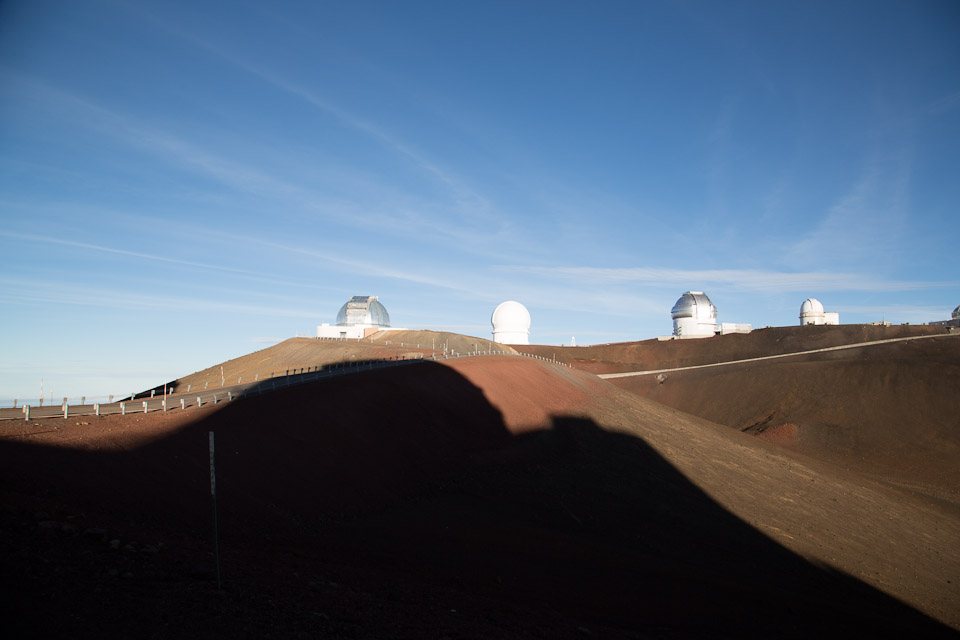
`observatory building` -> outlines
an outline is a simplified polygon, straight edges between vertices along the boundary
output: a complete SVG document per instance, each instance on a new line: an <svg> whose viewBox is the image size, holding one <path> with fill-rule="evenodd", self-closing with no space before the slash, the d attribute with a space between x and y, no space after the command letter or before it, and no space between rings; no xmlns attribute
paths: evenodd
<svg viewBox="0 0 960 640"><path fill-rule="evenodd" d="M932 325L960 327L960 304L952 311L950 320L936 321L928 323Z"/></svg>
<svg viewBox="0 0 960 640"><path fill-rule="evenodd" d="M496 307L492 314L491 321L493 329L493 340L498 343L524 345L529 344L529 331L531 320L529 312L521 303L513 301L505 301Z"/></svg>
<svg viewBox="0 0 960 640"><path fill-rule="evenodd" d="M713 336L717 334L742 333L749 333L752 329L751 324L733 323L717 323L717 309L704 292L700 291L687 291L679 298L671 311L671 316L673 320L673 338L701 338Z"/></svg>
<svg viewBox="0 0 960 640"><path fill-rule="evenodd" d="M390 318L386 309L376 296L354 296L343 305L338 312L335 326L324 323L317 327L317 338L340 338L359 339L380 331L390 329Z"/></svg>
<svg viewBox="0 0 960 640"><path fill-rule="evenodd" d="M808 325L839 325L839 312L825 312L822 303L814 298L808 298L802 302L799 318L801 326Z"/></svg>

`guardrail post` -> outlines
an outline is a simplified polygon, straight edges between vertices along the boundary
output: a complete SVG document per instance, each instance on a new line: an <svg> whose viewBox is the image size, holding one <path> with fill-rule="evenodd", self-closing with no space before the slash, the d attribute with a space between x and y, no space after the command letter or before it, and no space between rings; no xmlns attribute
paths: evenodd
<svg viewBox="0 0 960 640"><path fill-rule="evenodd" d="M100 415L100 405L99 403L95 403L94 406L95 414L98 418Z"/></svg>
<svg viewBox="0 0 960 640"><path fill-rule="evenodd" d="M233 399L232 392L228 392L228 401L232 401Z"/></svg>
<svg viewBox="0 0 960 640"><path fill-rule="evenodd" d="M151 398L155 397L156 390L154 389L152 389L151 392Z"/></svg>
<svg viewBox="0 0 960 640"><path fill-rule="evenodd" d="M185 409L185 399L183 398L182 397L180 401L181 405L181 409Z"/></svg>
<svg viewBox="0 0 960 640"><path fill-rule="evenodd" d="M165 397L162 401L162 409L163 411L167 411L167 401Z"/></svg>
<svg viewBox="0 0 960 640"><path fill-rule="evenodd" d="M125 407L126 403L125 402L121 402L120 405L121 410L121 414L125 416Z"/></svg>
<svg viewBox="0 0 960 640"><path fill-rule="evenodd" d="M68 418L69 408L68 410L68 405L64 402L63 409L63 415L64 419Z"/></svg>
<svg viewBox="0 0 960 640"><path fill-rule="evenodd" d="M30 419L30 405L24 405L24 408L25 420L29 421Z"/></svg>
<svg viewBox="0 0 960 640"><path fill-rule="evenodd" d="M256 374L255 377L255 382L258 381L259 375L260 374Z"/></svg>
<svg viewBox="0 0 960 640"><path fill-rule="evenodd" d="M191 390L192 385L190 384L188 384L187 392L189 393Z"/></svg>
<svg viewBox="0 0 960 640"><path fill-rule="evenodd" d="M148 401L146 400L145 399L142 403L143 408L145 415L148 411Z"/></svg>
<svg viewBox="0 0 960 640"><path fill-rule="evenodd" d="M218 403L218 399L217 394L214 394L213 397L213 403L216 405Z"/></svg>
<svg viewBox="0 0 960 640"><path fill-rule="evenodd" d="M198 408L202 406L202 400L200 396L198 396L197 399L197 404Z"/></svg>
<svg viewBox="0 0 960 640"><path fill-rule="evenodd" d="M208 387L209 382L205 382L204 387L205 391Z"/></svg>

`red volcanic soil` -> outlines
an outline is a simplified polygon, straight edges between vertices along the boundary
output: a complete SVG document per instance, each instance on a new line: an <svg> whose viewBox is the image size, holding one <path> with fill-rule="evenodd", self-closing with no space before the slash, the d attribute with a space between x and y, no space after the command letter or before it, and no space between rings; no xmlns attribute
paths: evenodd
<svg viewBox="0 0 960 640"><path fill-rule="evenodd" d="M513 345L517 351L551 358L594 373L610 373L683 367L799 352L823 348L881 340L918 336L947 334L951 329L941 326L905 325L884 326L870 325L807 326L771 327L755 330L748 334L732 334L701 339L669 340L650 340L579 347L559 347L543 345Z"/></svg>
<svg viewBox="0 0 960 640"><path fill-rule="evenodd" d="M335 378L195 411L4 423L0 432L0 546L3 550L7 628L17 636L256 637L394 638L807 637L811 634L954 637L960 625L960 516L956 511L628 393L583 372L514 356L455 360L448 366L429 362ZM208 432L216 434L218 520L223 590L213 584Z"/></svg>
<svg viewBox="0 0 960 640"><path fill-rule="evenodd" d="M609 379L614 385L691 414L745 432L804 454L960 505L960 335L938 337L724 366ZM597 372L643 371L745 359L890 338L944 334L945 327L911 326L889 327L846 325L835 327L791 327L760 330L746 335L733 335L700 340L654 341L557 350L557 358L573 362L574 366ZM517 347L552 357L553 347Z"/></svg>
<svg viewBox="0 0 960 640"><path fill-rule="evenodd" d="M223 379L229 384L259 380L300 372L317 370L332 365L369 361L428 358L449 353L465 354L478 350L515 352L511 347L494 343L488 340L446 332L399 330L395 331L381 331L360 340L338 340L301 337L291 338L270 347L239 357L180 378L167 384L167 389L173 392L183 392L191 385L195 390L208 385L220 385ZM162 390L164 385L158 385L157 390Z"/></svg>

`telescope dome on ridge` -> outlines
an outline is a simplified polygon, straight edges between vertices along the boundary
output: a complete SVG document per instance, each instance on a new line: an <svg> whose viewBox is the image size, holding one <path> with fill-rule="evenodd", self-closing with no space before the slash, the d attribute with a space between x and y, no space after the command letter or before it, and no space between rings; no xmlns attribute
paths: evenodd
<svg viewBox="0 0 960 640"><path fill-rule="evenodd" d="M713 336L717 331L717 309L703 291L687 291L679 298L671 310L671 314L674 324L674 335L683 337L700 336Z"/></svg>
<svg viewBox="0 0 960 640"><path fill-rule="evenodd" d="M808 298L802 303L799 317L801 321L801 325L814 324L824 324L824 307L816 298Z"/></svg>
<svg viewBox="0 0 960 640"><path fill-rule="evenodd" d="M808 298L802 302L799 318L801 326L808 325L839 325L839 316L838 312L825 312L824 307L820 301L814 298Z"/></svg>
<svg viewBox="0 0 960 640"><path fill-rule="evenodd" d="M346 339L360 339L374 334L380 331L387 331L392 330L389 315L386 309L376 296L354 296L341 306L336 318L336 323L332 326L324 322L317 327L317 338Z"/></svg>
<svg viewBox="0 0 960 640"><path fill-rule="evenodd" d="M493 329L493 338L495 342L503 344L519 344L524 345L529 344L529 330L531 323L530 315L525 306L518 302L512 301L505 301L496 307L491 318Z"/></svg>
<svg viewBox="0 0 960 640"><path fill-rule="evenodd" d="M354 296L341 307L336 318L336 325L351 326L360 325L367 326L390 327L389 315L386 309L376 296Z"/></svg>

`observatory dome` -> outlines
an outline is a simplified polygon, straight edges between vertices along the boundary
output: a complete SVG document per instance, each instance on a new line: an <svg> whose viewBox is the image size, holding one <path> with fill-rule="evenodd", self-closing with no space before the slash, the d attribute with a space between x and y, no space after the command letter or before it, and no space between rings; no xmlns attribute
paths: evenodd
<svg viewBox="0 0 960 640"><path fill-rule="evenodd" d="M816 298L808 298L802 302L799 318L801 326L810 324L819 325L826 323L824 309L823 305Z"/></svg>
<svg viewBox="0 0 960 640"><path fill-rule="evenodd" d="M671 310L671 316L674 322L674 336L710 336L715 334L717 329L717 309L703 291L688 291L681 296Z"/></svg>
<svg viewBox="0 0 960 640"><path fill-rule="evenodd" d="M493 330L493 338L495 342L503 344L529 344L529 330L531 323L530 315L525 306L518 302L512 301L506 301L497 306L493 312L491 319Z"/></svg>
<svg viewBox="0 0 960 640"><path fill-rule="evenodd" d="M377 296L354 296L341 307L337 315L336 324L342 326L369 326L390 327L389 315L385 307L378 300Z"/></svg>
<svg viewBox="0 0 960 640"><path fill-rule="evenodd" d="M960 305L958 305L953 311L951 314L951 318L956 320L960 320Z"/></svg>

